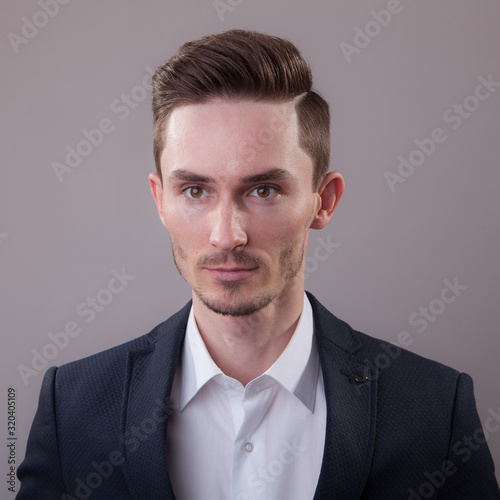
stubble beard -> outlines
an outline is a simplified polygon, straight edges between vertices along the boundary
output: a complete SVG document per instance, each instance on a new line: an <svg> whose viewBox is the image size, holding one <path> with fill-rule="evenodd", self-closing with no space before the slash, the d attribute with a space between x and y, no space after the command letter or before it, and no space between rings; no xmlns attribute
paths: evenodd
<svg viewBox="0 0 500 500"><path fill-rule="evenodd" d="M220 315L238 317L252 315L268 306L275 299L283 296L302 267L305 251L306 234L302 239L291 243L280 252L280 274L284 285L278 289L263 290L256 295L245 300L237 295L245 284L241 281L222 281L218 283L222 290L222 297L211 297L202 285L189 283L183 273L180 261L185 260L187 256L183 249L176 243L172 241L172 250L174 263L181 276L190 284L194 292L203 304L212 311ZM210 264L214 265L227 262L229 256L237 263L255 265L261 268L261 272L267 272L267 264L263 259L250 255L245 249L229 252L221 253L212 257L203 259L197 265Z"/></svg>

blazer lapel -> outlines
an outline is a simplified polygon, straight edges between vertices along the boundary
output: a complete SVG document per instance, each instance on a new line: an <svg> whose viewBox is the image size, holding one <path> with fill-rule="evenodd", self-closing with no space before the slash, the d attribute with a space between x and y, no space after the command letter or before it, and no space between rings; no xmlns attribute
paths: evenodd
<svg viewBox="0 0 500 500"><path fill-rule="evenodd" d="M184 308L152 331L149 335L151 346L142 351L129 353L127 379L124 396L121 431L122 453L125 458L124 469L132 498L148 500L156 499L171 500L175 499L167 469L166 443L169 398L187 322L191 301Z"/></svg>
<svg viewBox="0 0 500 500"><path fill-rule="evenodd" d="M360 498L369 472L373 449L375 430L377 386L377 380L366 380L362 375L368 375L366 367L354 354L362 345L348 325L335 317L318 302L312 295L308 293L314 312L316 335L324 383L327 406L327 417L324 453L322 466L314 500L355 500Z"/></svg>

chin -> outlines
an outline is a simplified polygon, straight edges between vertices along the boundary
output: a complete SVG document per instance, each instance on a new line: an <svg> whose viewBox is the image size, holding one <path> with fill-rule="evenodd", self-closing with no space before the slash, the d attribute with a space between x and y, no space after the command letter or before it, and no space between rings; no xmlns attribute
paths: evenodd
<svg viewBox="0 0 500 500"><path fill-rule="evenodd" d="M222 286L225 290L218 293L206 293L206 291L193 287L193 289L200 300L207 308L216 313L221 315L238 317L239 316L249 316L265 308L274 299L276 295L273 291L269 290L256 294L253 297L241 291L242 286L241 282L222 282Z"/></svg>

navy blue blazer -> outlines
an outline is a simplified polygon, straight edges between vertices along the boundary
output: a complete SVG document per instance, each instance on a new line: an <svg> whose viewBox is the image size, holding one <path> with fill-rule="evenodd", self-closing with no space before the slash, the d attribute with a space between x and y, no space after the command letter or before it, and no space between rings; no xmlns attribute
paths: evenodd
<svg viewBox="0 0 500 500"><path fill-rule="evenodd" d="M388 500L433 498L443 500L500 500L500 493L494 474L494 465L482 432L476 409L471 378L452 369L356 331L325 309L312 295L308 294L313 308L316 335L327 403L327 420L323 462L314 500ZM17 500L98 500L170 500L175 498L167 470L166 441L169 408L167 404L184 336L190 306L189 302L183 309L144 336L87 358L47 371L41 391L39 405L30 434L25 459L18 469L21 486ZM206 498L194 500L214 499L208 490Z"/></svg>

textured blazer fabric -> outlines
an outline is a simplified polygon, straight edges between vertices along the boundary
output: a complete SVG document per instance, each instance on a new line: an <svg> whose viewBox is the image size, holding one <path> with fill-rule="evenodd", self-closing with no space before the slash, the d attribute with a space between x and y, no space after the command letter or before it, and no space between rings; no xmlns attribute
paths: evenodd
<svg viewBox="0 0 500 500"><path fill-rule="evenodd" d="M494 465L483 434L476 409L471 378L452 369L356 331L325 309L312 295L307 294L313 307L316 336L327 402L326 436L322 467L314 500L388 500L432 498L442 500L499 500L500 494L494 474ZM175 499L167 470L166 445L170 393L182 345L191 303L147 334L127 343L75 362L49 369L44 377L38 408L29 437L26 456L18 470L21 486L17 500L156 500Z"/></svg>

